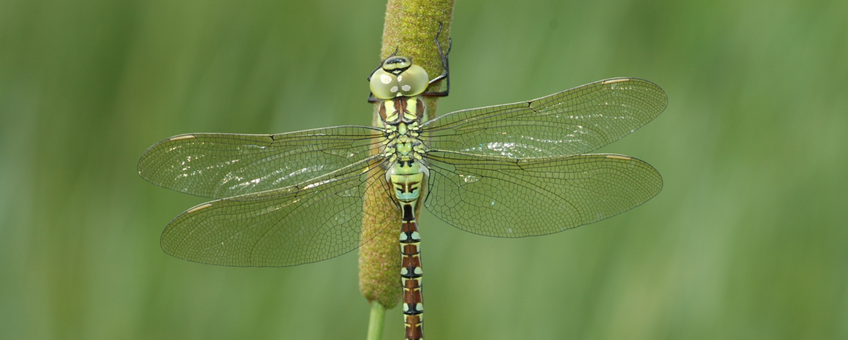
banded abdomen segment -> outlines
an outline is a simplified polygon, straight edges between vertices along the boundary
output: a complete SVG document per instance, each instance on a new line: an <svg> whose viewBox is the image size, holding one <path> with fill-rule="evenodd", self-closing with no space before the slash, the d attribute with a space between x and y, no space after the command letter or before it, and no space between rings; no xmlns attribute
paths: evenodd
<svg viewBox="0 0 848 340"><path fill-rule="evenodd" d="M414 216L414 208L412 204L408 203L403 203L403 218L400 237L400 243L402 259L401 278L403 289L403 310L405 322L405 339L410 340L418 340L423 339L423 311L422 278L423 273L420 255L420 237L417 225Z"/></svg>

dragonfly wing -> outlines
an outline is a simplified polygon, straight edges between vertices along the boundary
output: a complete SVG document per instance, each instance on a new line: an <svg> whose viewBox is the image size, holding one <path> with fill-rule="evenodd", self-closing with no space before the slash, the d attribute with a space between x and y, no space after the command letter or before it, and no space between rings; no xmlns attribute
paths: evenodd
<svg viewBox="0 0 848 340"><path fill-rule="evenodd" d="M175 136L151 146L141 157L138 163L138 173L145 179L157 185L182 192L212 198L220 198L264 191L294 185L339 169L368 157L371 144L377 142L378 129L361 126L340 126L272 135L226 134L200 133Z"/></svg>
<svg viewBox="0 0 848 340"><path fill-rule="evenodd" d="M291 266L319 261L341 255L355 249L372 238L375 230L362 230L364 192L371 186L378 186L378 190L390 190L383 175L378 170L380 166L364 160L338 171L299 185L212 201L192 208L178 216L166 227L161 237L161 246L166 253L186 260L209 264L233 266Z"/></svg>
<svg viewBox="0 0 848 340"><path fill-rule="evenodd" d="M431 149L454 151L489 156L504 156L513 158L542 157L577 154L590 152L613 142L629 134L657 117L667 107L667 96L660 87L649 81L633 78L614 78L588 84L530 101L458 111L443 115L422 124L422 129L429 133L424 143Z"/></svg>
<svg viewBox="0 0 848 340"><path fill-rule="evenodd" d="M662 179L657 170L641 160L621 155L599 154L523 159L517 160L506 157L484 157L468 154L445 152L432 152L426 155L430 172L429 193L424 204L434 215L457 228L476 234L499 237L520 237L550 234L601 220L634 208L658 194L662 187Z"/></svg>

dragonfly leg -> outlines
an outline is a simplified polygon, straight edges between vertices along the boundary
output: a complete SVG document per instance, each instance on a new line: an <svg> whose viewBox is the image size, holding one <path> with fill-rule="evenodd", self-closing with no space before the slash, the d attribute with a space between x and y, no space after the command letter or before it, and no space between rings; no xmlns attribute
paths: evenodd
<svg viewBox="0 0 848 340"><path fill-rule="evenodd" d="M452 48L452 40L450 37L448 41L449 45L446 53L438 40L443 24L439 21L439 28L437 32L436 36L434 40L438 48L443 66L443 73L429 81L430 86L431 85L443 79L447 80L446 81L446 91L430 92L425 92L421 94L422 96L437 97L441 97L448 96L450 91L449 62L448 56Z"/></svg>

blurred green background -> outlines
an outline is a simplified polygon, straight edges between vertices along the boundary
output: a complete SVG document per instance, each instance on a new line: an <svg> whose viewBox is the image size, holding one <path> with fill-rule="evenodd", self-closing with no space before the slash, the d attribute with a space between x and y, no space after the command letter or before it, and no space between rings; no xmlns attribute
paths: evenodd
<svg viewBox="0 0 848 340"><path fill-rule="evenodd" d="M479 237L447 226L425 211L421 221L426 278L427 339L848 339L848 179L848 1L537 1L499 2L458 0L452 30L452 95L440 101L440 112L529 99L604 78L622 76L646 78L664 87L670 99L669 108L653 123L601 151L628 154L647 161L664 174L665 190L644 206L602 222L555 235L514 240ZM385 6L384 1L227 1L1 0L0 5L0 339L363 339L370 307L357 291L357 252L317 264L287 268L228 268L191 263L167 256L159 249L159 235L171 218L204 199L169 191L144 182L136 173L136 160L148 146L166 137L187 132L275 133L342 124L370 124L366 77L377 65ZM384 339L401 339L403 329L400 308L388 311Z"/></svg>

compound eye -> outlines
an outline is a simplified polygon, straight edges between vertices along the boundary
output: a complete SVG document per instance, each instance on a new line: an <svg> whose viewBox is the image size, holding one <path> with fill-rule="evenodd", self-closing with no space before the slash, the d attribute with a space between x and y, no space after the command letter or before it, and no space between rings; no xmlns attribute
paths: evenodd
<svg viewBox="0 0 848 340"><path fill-rule="evenodd" d="M429 84L429 77L425 70L420 66L412 64L411 60L407 57L395 56L385 60L380 68L371 75L370 84L370 88L374 97L379 99L386 100L401 96L405 96L410 97L418 95L424 92Z"/></svg>
<svg viewBox="0 0 848 340"><path fill-rule="evenodd" d="M370 89L374 97L383 100L391 99L399 95L400 89L398 82L397 76L383 69L379 69L371 75L370 84Z"/></svg>
<svg viewBox="0 0 848 340"><path fill-rule="evenodd" d="M410 65L408 68L397 76L397 82L398 82L401 95L406 96L416 96L424 92L429 84L429 77L426 71L421 66L415 65Z"/></svg>

